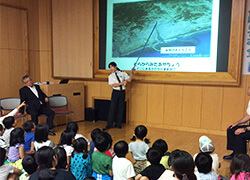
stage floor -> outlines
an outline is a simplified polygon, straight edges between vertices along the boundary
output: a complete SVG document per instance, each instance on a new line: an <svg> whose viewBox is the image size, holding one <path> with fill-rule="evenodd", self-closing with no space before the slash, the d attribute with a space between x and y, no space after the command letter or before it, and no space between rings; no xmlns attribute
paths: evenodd
<svg viewBox="0 0 250 180"><path fill-rule="evenodd" d="M184 150L188 152L193 156L194 154L199 152L199 136L205 135L209 137L213 141L215 148L215 153L217 153L220 158L221 162L221 168L219 169L219 173L224 176L229 178L231 176L229 168L231 160L223 160L222 157L232 152L226 150L226 136L213 135L207 134L205 131L204 134L187 132L174 130L168 130L164 129L147 127L148 129L148 133L147 138L150 139L150 146L152 146L153 142L159 138L163 139L167 142L169 149L168 151L170 152L176 149ZM135 125L122 124L122 129L118 129L114 128L108 130L113 139L113 145L120 140L124 140L129 144L131 139L134 132ZM88 121L84 121L82 122L78 122L79 129L79 133L83 135L90 140L91 140L90 134L93 129L98 128L102 129L107 123L103 121L92 122ZM61 133L65 128L65 126L58 126L56 133L56 136L49 136L50 139L53 140L55 144L58 144ZM133 162L130 152L126 157Z"/></svg>

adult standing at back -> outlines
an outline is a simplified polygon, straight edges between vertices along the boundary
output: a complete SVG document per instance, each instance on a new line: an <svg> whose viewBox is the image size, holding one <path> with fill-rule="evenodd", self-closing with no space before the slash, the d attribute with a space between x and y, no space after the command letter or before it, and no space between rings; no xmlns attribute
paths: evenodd
<svg viewBox="0 0 250 180"><path fill-rule="evenodd" d="M115 120L115 128L122 128L121 124L122 122L123 115L125 104L125 89L126 89L125 85L130 82L131 82L133 77L133 73L129 77L127 73L120 70L115 62L111 62L109 65L109 66L111 73L109 76L108 82L111 87L112 85L113 90L111 98L111 102L110 107L107 124L105 128L106 129L112 128L113 127L113 123ZM132 71L134 72L135 70Z"/></svg>
<svg viewBox="0 0 250 180"><path fill-rule="evenodd" d="M49 100L45 93L41 90L39 85L34 85L34 84L31 77L27 75L22 78L22 82L24 83L24 87L23 87L19 90L21 102L25 101L26 103L26 112L31 115L31 118L33 122L37 125L38 123L38 116L42 114L45 114L47 117L47 123L49 127L50 130L53 128L53 125L54 111L49 108L47 104ZM24 108L20 108L20 113L24 114ZM49 135L55 135L55 133L53 132L49 131Z"/></svg>

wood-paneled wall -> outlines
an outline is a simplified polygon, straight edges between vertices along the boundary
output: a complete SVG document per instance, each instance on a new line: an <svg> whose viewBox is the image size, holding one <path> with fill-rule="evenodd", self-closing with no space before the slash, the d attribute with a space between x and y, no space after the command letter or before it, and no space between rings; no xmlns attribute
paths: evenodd
<svg viewBox="0 0 250 180"><path fill-rule="evenodd" d="M93 2L90 0L76 0L72 1L66 0L52 0L52 15L53 53L53 73L54 77L82 78L93 78Z"/></svg>
<svg viewBox="0 0 250 180"><path fill-rule="evenodd" d="M129 117L128 119L130 124L144 124L148 126L181 130L205 133L221 134L225 136L225 130L228 124L237 121L245 114L247 105L249 98L246 93L247 88L250 84L250 76L242 76L240 87L213 86L197 85L176 85L166 84L140 83L135 81L127 86L127 97L129 101ZM28 32L30 73L35 81L52 81L58 84L58 79L53 78L52 66L51 25L51 0L5 0L5 2L27 8L28 16ZM92 100L93 96L110 97L112 90L106 81L86 80L84 81L70 81L70 83L84 83L86 86L86 103L86 107L93 107ZM0 52L5 54L9 58L9 54L4 50ZM5 79L4 83L8 83L5 78L5 74L1 74L3 79ZM6 68L1 68L1 72L6 71ZM8 39L3 41L9 41Z"/></svg>
<svg viewBox="0 0 250 180"><path fill-rule="evenodd" d="M17 77L21 77L29 71L28 60L28 56L27 33L27 11L23 8L16 7L3 4L0 4L0 65L1 69L0 88L0 97L11 97L19 95L15 87L21 87L22 85L21 78Z"/></svg>

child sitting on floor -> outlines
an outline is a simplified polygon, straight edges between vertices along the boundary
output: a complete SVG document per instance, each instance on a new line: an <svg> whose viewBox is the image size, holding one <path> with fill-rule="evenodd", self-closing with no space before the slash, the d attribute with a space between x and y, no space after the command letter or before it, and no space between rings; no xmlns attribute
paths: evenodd
<svg viewBox="0 0 250 180"><path fill-rule="evenodd" d="M60 140L58 146L63 147L65 149L67 157L67 164L70 164L70 161L71 155L74 149L72 146L73 140L74 142L75 133L72 131L68 131L66 130L62 132Z"/></svg>
<svg viewBox="0 0 250 180"><path fill-rule="evenodd" d="M89 140L81 134L77 134L79 128L76 122L71 122L67 124L66 130L68 131L72 131L76 134L75 135L74 139L83 138L87 141L88 145L90 144Z"/></svg>
<svg viewBox="0 0 250 180"><path fill-rule="evenodd" d="M7 150L7 146L4 139L3 140L2 136L4 132L4 129L2 124L0 124L0 147L5 149L6 150Z"/></svg>
<svg viewBox="0 0 250 180"><path fill-rule="evenodd" d="M198 172L197 177L198 175L200 180L218 180L218 179L217 175L213 172L212 171L212 161L213 161L211 156L208 154L204 153L200 153L196 156L195 160L195 164L197 168L199 173Z"/></svg>
<svg viewBox="0 0 250 180"><path fill-rule="evenodd" d="M97 128L95 129L91 132L91 137L92 141L90 143L90 148L89 152L88 152L90 156L91 156L94 151L95 145L94 141L95 143L95 139L99 133L100 134L102 132L101 129Z"/></svg>
<svg viewBox="0 0 250 180"><path fill-rule="evenodd" d="M35 138L34 147L35 151L38 151L41 147L46 146L48 146L54 148L55 146L54 142L48 139L49 129L48 125L46 124L38 124L35 129Z"/></svg>
<svg viewBox="0 0 250 180"><path fill-rule="evenodd" d="M168 169L170 169L168 163L168 161L170 153L168 151L167 153L168 147L167 143L163 140L161 139L159 139L154 142L152 147L155 148L159 149L162 153L163 154L161 159L160 164L162 164L165 168L166 169L170 170ZM147 166L151 165L150 164L149 160L148 162L147 160Z"/></svg>
<svg viewBox="0 0 250 180"><path fill-rule="evenodd" d="M34 122L30 120L31 121L27 121L22 124L24 125L22 125L25 132L24 142L25 140L24 146L24 150L25 154L32 154L36 151L34 151L35 134L34 136L35 128L35 124Z"/></svg>
<svg viewBox="0 0 250 180"><path fill-rule="evenodd" d="M69 169L69 165L67 163L67 157L65 149L62 147L56 147L54 150L57 156L58 162L56 166L56 169L60 169L65 170Z"/></svg>
<svg viewBox="0 0 250 180"><path fill-rule="evenodd" d="M151 163L151 165L147 167L141 172L136 176L135 180L145 179L148 178L148 180L156 180L162 175L165 170L165 168L161 163L160 165L160 161L162 157L162 152L159 150L155 148L150 148L147 153L146 156L147 156L147 160Z"/></svg>
<svg viewBox="0 0 250 180"><path fill-rule="evenodd" d="M20 180L29 180L30 177L32 173L36 172L38 166L35 160L34 154L29 154L31 155L26 155L23 159L22 163L23 169L25 170L25 174L24 172L20 177Z"/></svg>
<svg viewBox="0 0 250 180"><path fill-rule="evenodd" d="M106 133L102 133L98 135L95 140L95 145L98 150L99 151L94 151L92 155L92 166L93 172L92 176L97 179L102 180L111 180L113 175L112 172L112 158L104 153L109 149L109 138Z"/></svg>
<svg viewBox="0 0 250 180"><path fill-rule="evenodd" d="M23 170L22 164L22 160L24 157L24 130L21 128L16 128L11 132L10 137L10 146L8 156L8 163L19 169Z"/></svg>
<svg viewBox="0 0 250 180"><path fill-rule="evenodd" d="M3 125L5 126L4 134L3 132L2 139L5 141L7 150L7 152L10 146L10 135L16 125L16 121L14 117L12 116L8 116L10 117L6 117L3 121Z"/></svg>
<svg viewBox="0 0 250 180"><path fill-rule="evenodd" d="M19 177L22 173L22 171L20 169L16 168L13 166L9 164L4 164L6 156L6 151L5 149L0 147L0 179L3 180L7 179L8 176L8 178L12 178L14 179Z"/></svg>
<svg viewBox="0 0 250 180"><path fill-rule="evenodd" d="M230 171L232 174L232 176L230 180L249 180L250 178L250 157L246 154L236 154L233 158L230 165Z"/></svg>
<svg viewBox="0 0 250 180"><path fill-rule="evenodd" d="M134 169L132 164L127 158L126 160L126 155L128 152L128 144L124 141L120 141L115 144L114 149L116 155L113 159L112 164L113 179L116 180L133 180L133 178L135 175Z"/></svg>
<svg viewBox="0 0 250 180"><path fill-rule="evenodd" d="M201 136L199 139L199 144L200 152L206 153L210 155L211 156L213 160L212 165L212 171L217 174L218 177L219 175L218 170L220 167L220 161L218 155L215 153L214 152L215 148L213 143L211 139L206 136ZM195 159L198 154L198 153L194 155L193 157L194 161ZM197 168L195 168L195 172L197 172Z"/></svg>
<svg viewBox="0 0 250 180"><path fill-rule="evenodd" d="M78 138L73 142L74 152L72 153L71 160L71 171L74 176L75 176L77 180L85 180L83 179L92 175L92 171L91 160L90 156L87 151L88 145L87 141L83 138Z"/></svg>
<svg viewBox="0 0 250 180"><path fill-rule="evenodd" d="M131 140L134 141L129 144L129 150L132 154L133 157L135 161L134 164L134 168L136 175L138 174L146 168L146 154L149 148L149 141L146 137L147 133L147 129L145 126L141 125L140 125L136 127L135 130L134 134Z"/></svg>

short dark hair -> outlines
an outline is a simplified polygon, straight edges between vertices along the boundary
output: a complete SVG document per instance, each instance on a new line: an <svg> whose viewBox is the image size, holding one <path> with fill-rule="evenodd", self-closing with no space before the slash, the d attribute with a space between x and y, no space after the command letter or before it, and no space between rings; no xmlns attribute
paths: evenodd
<svg viewBox="0 0 250 180"><path fill-rule="evenodd" d="M56 169L66 169L67 163L67 155L65 149L61 147L56 147L54 150L57 156L58 162L56 166Z"/></svg>
<svg viewBox="0 0 250 180"><path fill-rule="evenodd" d="M15 118L13 116L9 116L9 117L4 118L3 123L5 127L5 129L11 129L9 128L13 127L14 121L15 123Z"/></svg>
<svg viewBox="0 0 250 180"><path fill-rule="evenodd" d="M163 156L167 151L168 149L168 146L166 142L167 141L165 141L162 139L158 139L153 143L152 147L155 148L159 149L162 153Z"/></svg>
<svg viewBox="0 0 250 180"><path fill-rule="evenodd" d="M100 130L102 129L96 128L91 132L91 137L94 143L95 143L95 139L98 135L99 134L103 131Z"/></svg>
<svg viewBox="0 0 250 180"><path fill-rule="evenodd" d="M6 150L5 149L0 147L0 166L2 166L4 164L6 156Z"/></svg>
<svg viewBox="0 0 250 180"><path fill-rule="evenodd" d="M183 179L183 177L187 177L184 179L188 178L190 180L195 180L197 179L195 173L194 175L194 170L195 164L193 160L193 158L188 152L180 150L176 150L172 152L171 153L171 165L174 172L178 179Z"/></svg>
<svg viewBox="0 0 250 180"><path fill-rule="evenodd" d="M33 154L29 154L31 155L27 155L23 158L22 163L22 165L25 171L30 175L35 172L36 172L38 166L35 160L35 155Z"/></svg>
<svg viewBox="0 0 250 180"><path fill-rule="evenodd" d="M24 122L22 126L26 133L27 132L31 132L34 127L34 122L31 120Z"/></svg>
<svg viewBox="0 0 250 180"><path fill-rule="evenodd" d="M76 134L77 133L79 128L78 127L77 123L75 122L71 122L67 124L66 130L68 131L72 131Z"/></svg>
<svg viewBox="0 0 250 180"><path fill-rule="evenodd" d="M171 162L174 154L175 154L181 150L177 149L173 151L172 151L169 156L168 161L168 165L169 167L172 166L172 162Z"/></svg>
<svg viewBox="0 0 250 180"><path fill-rule="evenodd" d="M40 142L46 142L48 140L49 128L47 124L39 124L36 126L35 133L35 141L42 143Z"/></svg>
<svg viewBox="0 0 250 180"><path fill-rule="evenodd" d="M118 158L119 157L125 157L128 152L128 146L127 142L123 141L121 141L117 142L114 146L114 151Z"/></svg>
<svg viewBox="0 0 250 180"><path fill-rule="evenodd" d="M210 172L211 172L212 168L212 158L209 154L205 153L200 153L196 156L195 160L195 164L199 172L202 173L206 174Z"/></svg>
<svg viewBox="0 0 250 180"><path fill-rule="evenodd" d="M150 163L155 165L159 164L162 157L162 154L160 150L155 148L149 148L149 149L146 154L146 156L147 158Z"/></svg>
<svg viewBox="0 0 250 180"><path fill-rule="evenodd" d="M97 134L99 135L95 138L95 142L94 142L97 149L101 152L106 152L104 151L108 150L109 146L109 142L110 142L109 138L105 132L100 133L102 134Z"/></svg>
<svg viewBox="0 0 250 180"><path fill-rule="evenodd" d="M59 140L59 145L66 145L64 144L68 145L72 145L72 139L74 138L75 134L73 131L69 131L65 130L61 133L60 142Z"/></svg>
<svg viewBox="0 0 250 180"><path fill-rule="evenodd" d="M250 172L250 159L249 155L245 154L235 154L233 158L230 165L230 171L231 173L236 175L236 179L237 177L240 173L241 172Z"/></svg>
<svg viewBox="0 0 250 180"><path fill-rule="evenodd" d="M26 75L22 77L22 81L24 84L25 79L30 78L32 78L28 75Z"/></svg>
<svg viewBox="0 0 250 180"><path fill-rule="evenodd" d="M88 149L88 144L86 140L83 138L79 138L77 139L73 142L73 144L74 150L79 153L83 153L83 157L85 160L88 156L88 154L87 151L88 153L87 147ZM72 157L74 157L74 151L72 154Z"/></svg>
<svg viewBox="0 0 250 180"><path fill-rule="evenodd" d="M4 129L1 123L0 125L0 131L3 131Z"/></svg>
<svg viewBox="0 0 250 180"><path fill-rule="evenodd" d="M10 136L10 146L15 146L17 144L24 144L24 130L21 128L15 128L15 129L11 131Z"/></svg>

